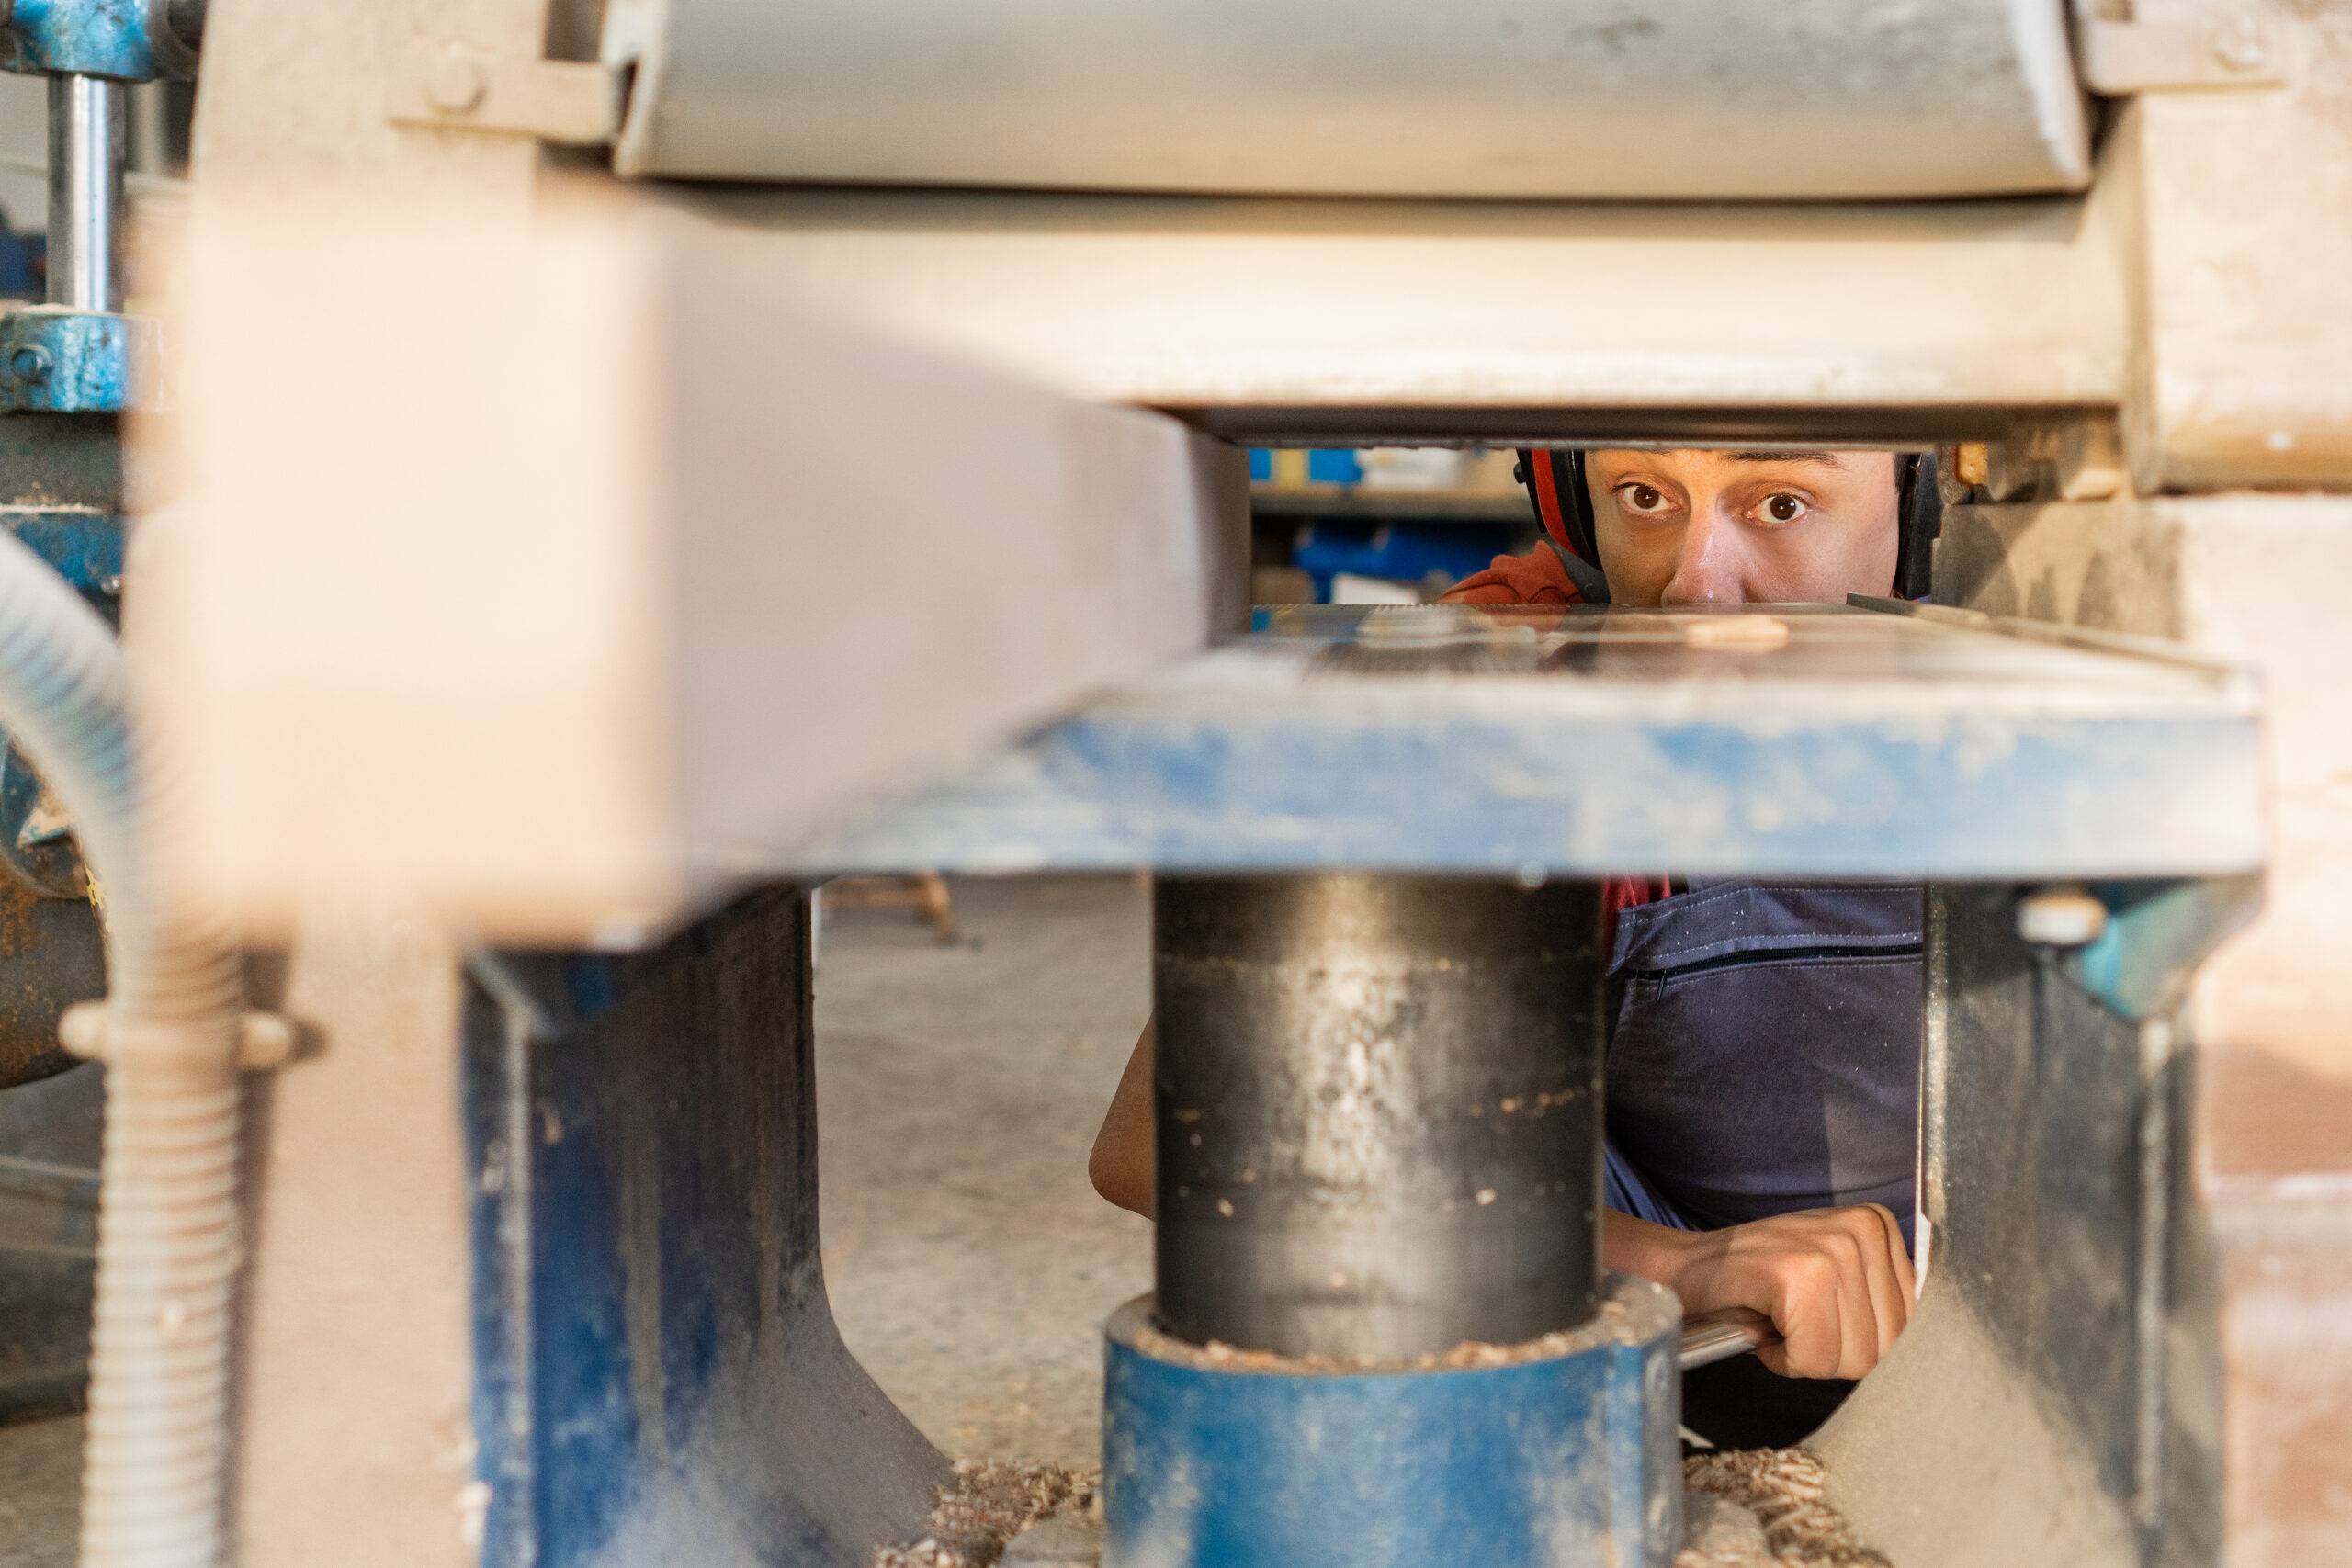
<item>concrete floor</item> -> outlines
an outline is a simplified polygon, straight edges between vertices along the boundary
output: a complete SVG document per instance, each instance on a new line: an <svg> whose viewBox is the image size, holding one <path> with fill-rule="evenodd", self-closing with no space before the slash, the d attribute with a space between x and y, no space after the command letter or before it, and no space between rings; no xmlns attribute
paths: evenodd
<svg viewBox="0 0 2352 1568"><path fill-rule="evenodd" d="M0 1568L69 1568L74 1560L82 1418L72 1415L0 1427Z"/></svg>
<svg viewBox="0 0 2352 1568"><path fill-rule="evenodd" d="M1150 1225L1100 1201L1083 1169L1093 1132L1148 1008L1148 893L1125 876L958 882L954 889L960 940L946 946L908 909L842 909L825 916L817 998L823 1253L836 1314L848 1345L928 1436L951 1455L1091 1464L1098 1455L1101 1323L1114 1305L1149 1287ZM70 1416L0 1427L0 1568L71 1568L82 1420Z"/></svg>
<svg viewBox="0 0 2352 1568"><path fill-rule="evenodd" d="M951 1455L1091 1464L1098 1451L1102 1321L1116 1304L1149 1288L1151 1226L1100 1201L1088 1183L1084 1163L1097 1123L1148 1010L1148 892L1131 876L956 882L959 943L945 946L908 910L826 911L816 990L822 1215L826 1275L847 1344L922 1430Z"/></svg>

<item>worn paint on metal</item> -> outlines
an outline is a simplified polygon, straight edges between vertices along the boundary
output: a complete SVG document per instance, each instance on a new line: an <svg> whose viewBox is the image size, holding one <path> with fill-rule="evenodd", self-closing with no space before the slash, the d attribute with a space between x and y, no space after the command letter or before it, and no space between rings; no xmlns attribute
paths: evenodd
<svg viewBox="0 0 2352 1568"><path fill-rule="evenodd" d="M915 1534L947 1466L850 1358L833 1325L819 1267L807 898L790 887L754 895L640 955L499 954L476 962L466 1019L463 1121L477 1175L473 1229L476 1477L484 1487L482 1562L495 1568L706 1561L778 1565L862 1563L873 1544Z"/></svg>
<svg viewBox="0 0 2352 1568"><path fill-rule="evenodd" d="M1015 871L1047 865L1270 870L1335 866L1577 878L1671 866L1689 874L2011 880L2248 873L2262 863L2264 832L2255 688L2226 669L1838 607L1776 607L1792 636L1769 652L1708 648L1688 635L1712 617L1655 611L1316 606L1278 611L1260 632L1095 703L924 792L779 857L802 868Z"/></svg>
<svg viewBox="0 0 2352 1568"><path fill-rule="evenodd" d="M76 506L0 506L0 525L17 536L89 601L111 623L118 623L126 538L126 520L119 513Z"/></svg>
<svg viewBox="0 0 2352 1568"><path fill-rule="evenodd" d="M1628 1568L1664 1568L1680 1548L1679 1305L1663 1287L1614 1275L1602 1317L1562 1352L1505 1365L1421 1370L1318 1371L1242 1362L1224 1365L1173 1352L1148 1328L1149 1297L1127 1303L1108 1326L1104 1423L1105 1568L1284 1568L1311 1562L1407 1566L1475 1562L1482 1568L1548 1568L1560 1563L1623 1563Z"/></svg>
<svg viewBox="0 0 2352 1568"><path fill-rule="evenodd" d="M14 0L5 26L17 42L16 55L6 68L22 73L78 73L136 82L187 72L170 68L185 58L187 51L154 36L162 7L141 0Z"/></svg>
<svg viewBox="0 0 2352 1568"><path fill-rule="evenodd" d="M143 317L36 305L0 315L0 411L44 413L115 413L154 404L157 323Z"/></svg>

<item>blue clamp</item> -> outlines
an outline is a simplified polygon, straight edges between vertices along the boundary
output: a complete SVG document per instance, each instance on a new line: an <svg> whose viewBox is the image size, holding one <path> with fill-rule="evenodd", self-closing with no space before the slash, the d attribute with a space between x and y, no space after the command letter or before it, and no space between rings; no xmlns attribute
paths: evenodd
<svg viewBox="0 0 2352 1568"><path fill-rule="evenodd" d="M196 51L175 33L166 19L164 0L0 0L0 12L16 51L6 69L28 74L75 73L139 82L165 77L187 79L195 73Z"/></svg>
<svg viewBox="0 0 2352 1568"><path fill-rule="evenodd" d="M0 315L0 411L20 412L109 413L154 407L157 323L151 318L35 305Z"/></svg>

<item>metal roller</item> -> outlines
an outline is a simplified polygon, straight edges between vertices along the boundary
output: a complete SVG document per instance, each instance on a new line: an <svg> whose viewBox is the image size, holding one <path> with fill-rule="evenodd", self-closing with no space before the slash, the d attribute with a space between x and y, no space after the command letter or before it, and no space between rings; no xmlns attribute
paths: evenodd
<svg viewBox="0 0 2352 1568"><path fill-rule="evenodd" d="M2072 61L2065 0L1948 0L1892 7L1879 0L1788 0L1742 6L1708 0L642 0L607 8L604 56L637 66L616 167L624 174L763 180L1358 196L1733 199L1988 195L2083 188L2090 175L2086 115Z"/></svg>
<svg viewBox="0 0 2352 1568"><path fill-rule="evenodd" d="M1587 883L1530 888L1500 881L1365 874L1164 879L1156 888L1157 1319L1176 1338L1305 1356L1393 1359L1441 1352L1469 1340L1508 1345L1583 1324L1596 1312L1600 1138L1598 888Z"/></svg>

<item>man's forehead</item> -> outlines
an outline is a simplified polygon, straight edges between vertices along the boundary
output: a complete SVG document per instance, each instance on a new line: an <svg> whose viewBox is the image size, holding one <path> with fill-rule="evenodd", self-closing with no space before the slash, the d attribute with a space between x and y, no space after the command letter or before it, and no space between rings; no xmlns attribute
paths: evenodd
<svg viewBox="0 0 2352 1568"><path fill-rule="evenodd" d="M1672 465L1715 462L1764 465L1807 466L1842 470L1857 460L1891 457L1884 451L1833 451L1826 449L1770 448L1670 448L1667 449L1598 449L1589 454L1589 460L1617 468L1647 460Z"/></svg>

